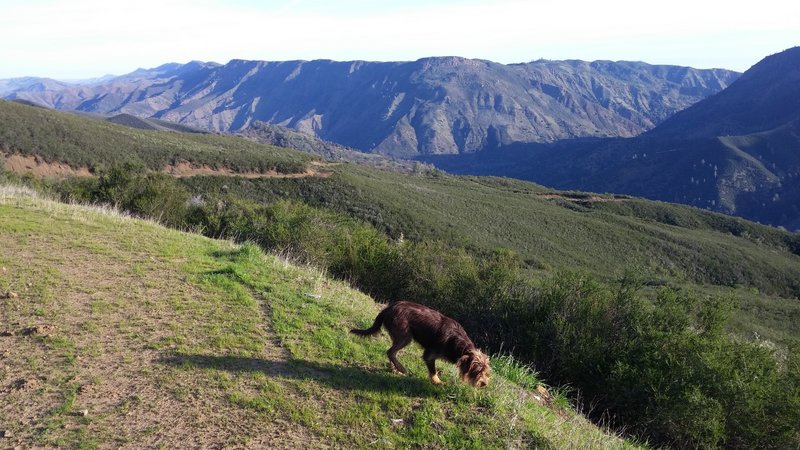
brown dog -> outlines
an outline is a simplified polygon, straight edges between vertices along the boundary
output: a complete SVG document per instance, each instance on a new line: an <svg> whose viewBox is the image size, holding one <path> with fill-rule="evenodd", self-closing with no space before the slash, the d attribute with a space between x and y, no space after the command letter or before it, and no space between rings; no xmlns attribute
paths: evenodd
<svg viewBox="0 0 800 450"><path fill-rule="evenodd" d="M460 324L454 320L426 306L406 301L400 301L389 305L378 314L372 326L366 330L352 329L351 333L363 336L371 335L379 332L382 325L386 328L392 340L392 345L386 353L394 369L405 374L407 369L396 359L397 352L408 345L413 339L424 348L423 359L426 363L431 381L435 384L441 384L435 366L435 359L443 358L457 365L462 381L468 381L473 387L483 387L487 385L491 371L488 357L477 349Z"/></svg>

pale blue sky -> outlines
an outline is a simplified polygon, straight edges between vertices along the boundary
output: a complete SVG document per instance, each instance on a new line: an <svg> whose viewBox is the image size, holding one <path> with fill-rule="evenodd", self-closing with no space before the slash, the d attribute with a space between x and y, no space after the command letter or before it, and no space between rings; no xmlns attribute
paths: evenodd
<svg viewBox="0 0 800 450"><path fill-rule="evenodd" d="M70 79L127 73L140 67L153 67L167 62L212 61L224 63L232 59L289 60L293 59L376 60L380 61L413 60L427 56L455 55L511 63L538 59L631 60L706 68L717 67L743 71L764 57L800 44L800 1L764 0L742 4L728 1L672 0L668 4L635 0L562 0L543 2L516 0L413 0L391 1L338 0L234 1L210 0L70 0L0 0L0 79L28 75Z"/></svg>

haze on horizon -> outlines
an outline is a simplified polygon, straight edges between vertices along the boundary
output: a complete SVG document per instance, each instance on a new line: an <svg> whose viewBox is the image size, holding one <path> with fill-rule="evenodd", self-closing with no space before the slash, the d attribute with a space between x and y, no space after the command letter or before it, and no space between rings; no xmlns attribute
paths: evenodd
<svg viewBox="0 0 800 450"><path fill-rule="evenodd" d="M39 76L61 79L79 79L127 73L141 67L150 68L169 62L212 61L224 63L232 59L282 60L313 59L391 61L415 60L422 57L452 55L510 63L541 59L628 60L706 68L721 68L744 71L764 57L800 44L800 1L766 0L733 7L729 2L676 0L667 5L646 5L630 0L591 1L567 0L545 4L521 0L417 0L391 1L342 0L337 2L318 0L259 1L255 0L140 0L134 4L112 0L4 0L0 5L0 78Z"/></svg>

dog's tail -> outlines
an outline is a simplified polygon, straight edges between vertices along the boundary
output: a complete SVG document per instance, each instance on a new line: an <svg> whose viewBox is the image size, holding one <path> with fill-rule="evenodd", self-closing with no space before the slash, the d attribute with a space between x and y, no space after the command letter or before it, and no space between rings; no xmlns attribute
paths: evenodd
<svg viewBox="0 0 800 450"><path fill-rule="evenodd" d="M384 320L383 316L385 311L381 311L376 317L374 323L370 328L361 330L362 329L351 329L350 332L357 335L363 336L367 336L375 334L379 332Z"/></svg>

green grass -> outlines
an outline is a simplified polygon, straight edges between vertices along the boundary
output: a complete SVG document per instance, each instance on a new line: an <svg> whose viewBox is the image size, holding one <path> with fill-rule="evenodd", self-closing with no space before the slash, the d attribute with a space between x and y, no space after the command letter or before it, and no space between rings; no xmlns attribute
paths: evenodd
<svg viewBox="0 0 800 450"><path fill-rule="evenodd" d="M419 348L410 347L400 355L412 372L406 377L390 373L385 356L388 337L364 339L349 335L348 328L369 323L377 311L372 299L312 269L293 266L264 253L253 245L238 246L166 229L150 223L83 207L62 205L7 189L0 192L0 266L0 287L5 289L47 273L46 284L21 292L19 299L2 300L0 327L13 329L36 324L58 324L52 337L3 336L4 380L30 380L31 390L13 389L0 406L0 428L14 432L5 445L87 448L124 446L283 446L497 448L518 447L561 448L619 448L635 446L597 428L565 405L547 407L535 401L536 374L508 357L496 357L495 375L488 390L475 390L458 382L453 365L442 364L443 388L429 384ZM92 241L95 245L73 246L73 242Z"/></svg>

